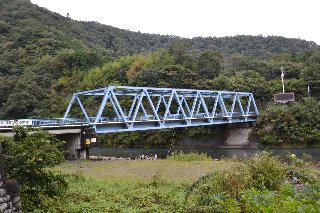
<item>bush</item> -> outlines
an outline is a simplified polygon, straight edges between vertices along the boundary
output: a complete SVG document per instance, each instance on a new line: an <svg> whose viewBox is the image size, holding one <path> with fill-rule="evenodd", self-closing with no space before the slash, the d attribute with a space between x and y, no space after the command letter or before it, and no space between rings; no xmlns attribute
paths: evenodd
<svg viewBox="0 0 320 213"><path fill-rule="evenodd" d="M201 205L208 205L210 206L218 200L223 198L226 199L237 199L239 196L241 191L249 188L252 184L252 178L250 174L250 171L246 165L238 165L232 167L229 169L222 172L215 172L207 175L201 178L193 184L188 188L187 198L186 196L187 203L193 203Z"/></svg>
<svg viewBox="0 0 320 213"><path fill-rule="evenodd" d="M0 138L4 148L4 158L7 178L11 178L15 179L19 182L22 202L24 211L28 212L40 207L45 200L57 196L61 196L65 191L67 186L64 175L52 173L48 168L51 168L59 164L64 161L64 153L60 149L63 143L59 141L55 142L56 143L51 142L52 138L52 135L40 129L18 127L14 129L14 138Z"/></svg>
<svg viewBox="0 0 320 213"><path fill-rule="evenodd" d="M270 152L262 152L250 158L246 163L250 171L253 181L253 186L259 189L263 189L265 188L269 190L275 190L279 189L282 183L284 182L285 178L286 166L282 164L278 157L274 156L272 156Z"/></svg>
<svg viewBox="0 0 320 213"><path fill-rule="evenodd" d="M173 152L168 156L167 157L168 160L185 161L199 161L208 160L212 160L212 158L206 154L203 153L199 153L201 154L195 152L187 153L183 153L182 151L178 152L174 151L176 152Z"/></svg>
<svg viewBox="0 0 320 213"><path fill-rule="evenodd" d="M301 212L319 212L320 208L320 205L309 197L305 196L306 197L301 197L298 195L302 193L295 192L292 185L284 185L279 191L259 190L253 188L246 190L242 193L241 201L243 209L243 212L286 212L290 213Z"/></svg>
<svg viewBox="0 0 320 213"><path fill-rule="evenodd" d="M281 162L277 157L271 156L271 153L263 152L242 163L235 164L233 167L222 172L218 172L210 173L202 177L188 187L185 199L186 207L186 211L193 212L298 212L319 212L320 208L319 198L320 194L320 173L318 169L314 169L308 164L301 165L301 160L293 159L292 165L287 165ZM295 182L290 180L294 179L289 175L292 171L296 171Z"/></svg>
<svg viewBox="0 0 320 213"><path fill-rule="evenodd" d="M255 126L254 133L258 138L261 143L265 145L280 146L294 146L298 147L319 146L320 144L320 102L312 98L305 98L298 102L290 105L273 105L258 118L256 128Z"/></svg>

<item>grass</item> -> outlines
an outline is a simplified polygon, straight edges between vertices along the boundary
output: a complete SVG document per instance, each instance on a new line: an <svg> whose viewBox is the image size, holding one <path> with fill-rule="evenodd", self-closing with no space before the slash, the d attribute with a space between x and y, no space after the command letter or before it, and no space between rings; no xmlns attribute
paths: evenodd
<svg viewBox="0 0 320 213"><path fill-rule="evenodd" d="M73 213L88 212L92 213L109 212L243 212L297 212L297 208L304 212L320 212L320 206L318 202L320 194L319 179L319 167L315 167L308 163L294 158L290 165L284 164L266 153L252 158L248 161L237 161L227 160L215 161L205 158L193 160L194 155L183 154L177 159L171 159L151 161L146 160L130 161L93 161L83 160L66 162L60 166L55 168L56 173L70 174L67 179L69 186L65 196L45 200L43 207L36 212L68 212ZM292 174L297 177L306 185L305 190L296 189L291 177L283 174ZM276 180L281 180L277 186Z"/></svg>
<svg viewBox="0 0 320 213"><path fill-rule="evenodd" d="M91 161L87 160L69 161L54 169L58 173L69 174L68 181L69 187L66 193L62 198L47 199L42 209L36 212L68 212L73 213L88 212L92 213L97 212L179 212L185 212L184 200L185 201L186 186L190 184L202 176L212 171L222 171L231 167L237 163L225 161L216 161L205 159L207 160L187 161L161 160L114 161Z"/></svg>
<svg viewBox="0 0 320 213"><path fill-rule="evenodd" d="M85 177L94 179L100 181L114 182L123 181L141 181L143 182L152 180L154 174L158 174L167 180L176 182L178 183L191 182L197 179L211 171L221 171L229 168L236 163L235 162L206 160L202 161L189 161L155 160L119 161L98 161L80 160L78 161L72 161L66 162L60 166L55 168L56 171L66 174L77 174L81 173Z"/></svg>

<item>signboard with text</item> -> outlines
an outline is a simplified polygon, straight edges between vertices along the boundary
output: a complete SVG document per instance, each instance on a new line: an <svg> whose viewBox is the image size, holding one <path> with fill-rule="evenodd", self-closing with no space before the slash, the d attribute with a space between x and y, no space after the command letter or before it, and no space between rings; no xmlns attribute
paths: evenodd
<svg viewBox="0 0 320 213"><path fill-rule="evenodd" d="M0 127L5 127L20 126L32 126L32 119L20 119L18 120L0 120Z"/></svg>

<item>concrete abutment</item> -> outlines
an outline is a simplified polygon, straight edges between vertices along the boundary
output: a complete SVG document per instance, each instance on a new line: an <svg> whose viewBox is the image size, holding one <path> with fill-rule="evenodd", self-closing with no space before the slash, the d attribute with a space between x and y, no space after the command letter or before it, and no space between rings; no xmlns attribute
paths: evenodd
<svg viewBox="0 0 320 213"><path fill-rule="evenodd" d="M248 148L252 147L256 148L258 145L251 140L251 133L255 124L254 122L249 123L242 123L226 124L213 127L215 131L211 135L192 137L184 137L176 147L187 148L205 147L212 148Z"/></svg>

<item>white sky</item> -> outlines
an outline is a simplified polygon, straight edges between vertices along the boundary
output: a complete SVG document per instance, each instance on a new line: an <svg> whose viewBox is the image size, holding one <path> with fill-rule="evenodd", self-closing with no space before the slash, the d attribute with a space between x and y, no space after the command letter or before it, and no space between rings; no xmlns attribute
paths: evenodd
<svg viewBox="0 0 320 213"><path fill-rule="evenodd" d="M198 36L206 37L211 36L218 36L216 37L239 35L277 35L292 38L299 38L313 41L320 45L320 0L210 0L31 0L31 2L65 16L69 13L72 19L87 21L95 21L123 29L128 29L132 31L139 31L145 33L151 33L167 35L174 35L191 38Z"/></svg>

